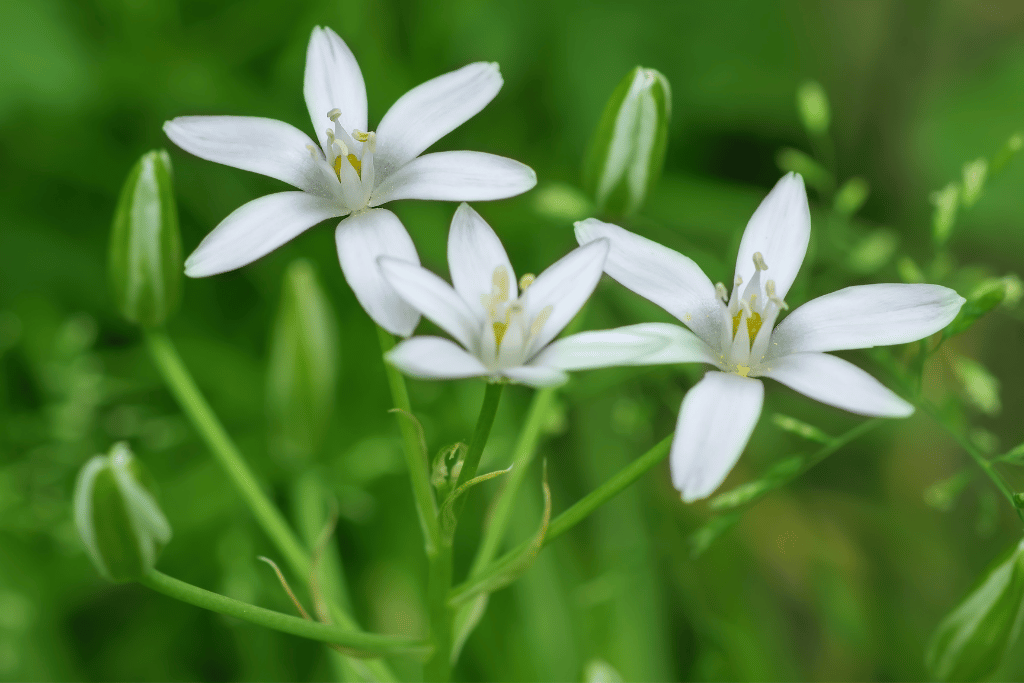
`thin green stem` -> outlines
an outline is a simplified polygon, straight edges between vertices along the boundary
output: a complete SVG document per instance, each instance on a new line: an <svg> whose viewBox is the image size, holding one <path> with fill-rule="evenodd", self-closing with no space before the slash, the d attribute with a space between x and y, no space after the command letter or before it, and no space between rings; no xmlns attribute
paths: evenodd
<svg viewBox="0 0 1024 683"><path fill-rule="evenodd" d="M622 491L663 460L668 455L673 435L669 435L620 471L603 484L552 520L544 537L541 548L545 547L584 519L606 502ZM491 568L500 569L527 551L530 541L525 541L478 572L479 576L486 575ZM449 600L463 592L468 584L461 584L449 592Z"/></svg>
<svg viewBox="0 0 1024 683"><path fill-rule="evenodd" d="M465 458L454 488L458 487L475 477L478 469L480 460L494 421L504 385L503 383L487 383L486 389L478 421Z"/></svg>
<svg viewBox="0 0 1024 683"><path fill-rule="evenodd" d="M557 393L556 389L549 388L538 390L534 395L525 422L513 451L512 470L507 476L494 504L481 544L478 548L469 576L474 576L490 563L498 551L511 517L517 493L524 480L537 449L544 421L550 411Z"/></svg>
<svg viewBox="0 0 1024 683"><path fill-rule="evenodd" d="M922 399L918 405L945 430L950 434L953 438L968 454L995 485L1012 506L1020 520L1024 523L1024 512L1016 505L1014 492L1006 483L990 461L971 443L969 439L945 420L936 407L929 402Z"/></svg>
<svg viewBox="0 0 1024 683"><path fill-rule="evenodd" d="M309 639L340 646L345 649L348 655L355 657L407 656L422 657L431 651L429 644L414 638L373 634L315 622L259 607L208 591L153 570L139 581L144 585L173 598L201 608L238 618L264 627Z"/></svg>
<svg viewBox="0 0 1024 683"><path fill-rule="evenodd" d="M161 331L148 330L145 337L151 355L166 384L214 456L223 468L262 528L278 550L294 574L305 579L309 574L311 564L309 555L283 516L261 487L256 477L196 384L169 337ZM373 678L389 681L396 679L384 662L369 662L358 666L363 670L370 668ZM357 623L348 613L331 603L331 616L341 629L357 629Z"/></svg>
<svg viewBox="0 0 1024 683"><path fill-rule="evenodd" d="M426 681L449 681L451 672L452 626L453 615L448 600L453 577L452 535L445 533L437 551L429 556L428 596L431 631L431 640L436 650L425 665L424 674ZM488 383L486 388L480 414L461 469L453 490L475 477L481 457L491 431L504 385L500 383ZM456 517L465 501L465 494L455 505Z"/></svg>
<svg viewBox="0 0 1024 683"><path fill-rule="evenodd" d="M420 437L414 425L407 419L400 419L399 426L403 440L404 452L412 486L417 513L424 536L427 556L434 554L440 543L437 502L429 478L430 465L420 444ZM401 373L385 360L385 370L393 402L398 410L412 416L411 406L404 378ZM378 336L382 353L386 354L396 345L392 335L378 326Z"/></svg>

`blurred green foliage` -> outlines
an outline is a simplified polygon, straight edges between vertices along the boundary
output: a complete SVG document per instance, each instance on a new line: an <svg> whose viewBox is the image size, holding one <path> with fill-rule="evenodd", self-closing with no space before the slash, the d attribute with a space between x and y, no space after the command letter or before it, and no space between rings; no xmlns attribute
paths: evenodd
<svg viewBox="0 0 1024 683"><path fill-rule="evenodd" d="M584 149L612 89L638 63L662 71L673 87L673 113L664 175L631 228L692 256L714 280L727 280L744 222L780 173L774 162L780 147L812 154L837 183L859 175L868 185L841 206L864 205L854 220L828 211L833 197L812 193L814 232L808 260L789 297L794 304L849 283L896 280L911 270L969 293L981 282L1024 269L1024 164L1010 162L957 217L939 259L932 260L932 192L964 177L964 163L995 155L1024 122L1024 7L1011 0L988 2L746 3L413 1L319 2L264 0L37 0L0 3L0 178L0 606L0 680L324 680L333 672L323 647L178 604L134 585L108 585L96 574L73 530L70 503L75 474L87 459L126 439L153 472L175 537L158 562L162 571L232 597L289 612L291 604L258 556L275 554L158 379L136 329L118 317L105 271L110 226L121 184L141 152L167 146L173 160L185 254L232 209L279 186L276 181L199 160L169 146L160 129L164 120L189 113L278 117L311 133L301 93L305 48L313 25L330 25L352 46L367 81L371 124L407 88L473 60L499 61L506 86L484 111L438 144L440 149L475 149L515 157L536 169L541 185L523 198L475 206L500 234L518 271L538 271L574 246L570 220L589 208L574 188ZM944 507L927 505L924 493L972 465L956 445L921 415L877 428L735 518L716 517L723 532L694 560L687 538L716 514L705 505L683 506L669 483L667 467L658 468L542 553L520 582L491 596L487 612L467 643L455 675L466 680L582 680L610 670L626 680L923 679L925 647L936 623L961 600L988 563L1020 538L1020 522L1007 505L993 503L989 481L974 476ZM330 228L322 226L240 272L185 283L182 308L168 328L208 397L250 461L311 544L333 499L340 516L335 545L356 614L365 627L385 633L424 633L425 562L374 329L340 275ZM691 366L580 372L562 394L543 446L555 512L561 511L672 430L682 395L702 371ZM314 263L339 324L338 394L323 446L301 481L269 451L266 419L268 352L285 270L300 255ZM945 344L925 368L925 392L982 444L1004 452L1024 439L1015 407L1024 405L1021 309L1003 305ZM469 438L483 385L466 381L409 385L431 449ZM755 479L778 463L816 448L766 415L724 491ZM396 207L427 265L444 273L445 240L454 205L406 201ZM605 281L585 310L587 328L666 319L654 306ZM836 436L860 421L771 385L765 407ZM480 471L505 468L530 391L507 388ZM971 358L997 376L1003 413L982 414L959 399L956 358ZM473 490L456 544L456 576L464 575L498 478ZM794 94L809 79L821 83L830 100L829 146L803 129ZM544 505L537 462L512 524L517 541L533 534ZM994 676L1005 681L1024 677L1024 649L1016 648ZM416 676L415 664L394 662L400 676ZM1010 482L1024 488L1020 470L1005 470ZM849 356L875 371L866 353Z"/></svg>

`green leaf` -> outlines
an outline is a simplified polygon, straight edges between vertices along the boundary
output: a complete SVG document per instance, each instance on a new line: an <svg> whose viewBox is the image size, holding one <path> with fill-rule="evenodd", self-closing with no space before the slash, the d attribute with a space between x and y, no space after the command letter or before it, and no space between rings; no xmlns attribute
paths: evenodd
<svg viewBox="0 0 1024 683"><path fill-rule="evenodd" d="M998 667L1006 653L1016 640L1024 617L1024 542L1021 542L1008 557L983 576L979 585L941 622L932 638L926 654L926 664L932 676L944 681L966 681L984 678Z"/></svg>
<svg viewBox="0 0 1024 683"><path fill-rule="evenodd" d="M116 303L122 315L130 321L146 327L161 326L175 311L179 303L183 273L178 218L173 189L171 162L166 150L158 150L144 154L131 170L120 194L113 221L109 251L109 274Z"/></svg>
<svg viewBox="0 0 1024 683"><path fill-rule="evenodd" d="M295 260L285 270L282 295L269 346L269 366L267 376L267 411L271 450L283 462L293 464L307 460L319 450L333 412L340 353L336 320L328 299L319 282L313 265L307 260Z"/></svg>
<svg viewBox="0 0 1024 683"><path fill-rule="evenodd" d="M799 472L804 465L806 459L802 456L793 456L775 464L759 479L744 484L714 497L709 503L709 508L717 511L728 510L741 506L758 498L766 493L783 485Z"/></svg>
<svg viewBox="0 0 1024 683"><path fill-rule="evenodd" d="M619 83L608 102L593 136L584 163L583 174L584 188L595 201L599 210L612 215L631 215L638 211L661 173L667 145L671 106L671 92L667 79L657 70L636 67Z"/></svg>
<svg viewBox="0 0 1024 683"><path fill-rule="evenodd" d="M124 443L114 445L109 454L95 456L81 469L76 483L73 502L75 523L86 550L99 572L111 581L121 582L139 579L154 567L159 552L171 537L171 528L154 497L149 477Z"/></svg>
<svg viewBox="0 0 1024 683"><path fill-rule="evenodd" d="M796 93L797 109L801 120L808 133L813 136L820 136L827 132L830 124L830 108L828 99L824 89L819 82L808 80L799 86Z"/></svg>
<svg viewBox="0 0 1024 683"><path fill-rule="evenodd" d="M772 422L779 428L786 431L813 442L824 444L829 444L833 442L834 438L816 427L807 423L787 415L777 413L772 415Z"/></svg>
<svg viewBox="0 0 1024 683"><path fill-rule="evenodd" d="M459 486L446 498L439 512L442 537L448 544L452 542L458 519L455 510L455 502L471 488L479 484L507 473L512 470L511 464L508 469L495 471L477 476Z"/></svg>

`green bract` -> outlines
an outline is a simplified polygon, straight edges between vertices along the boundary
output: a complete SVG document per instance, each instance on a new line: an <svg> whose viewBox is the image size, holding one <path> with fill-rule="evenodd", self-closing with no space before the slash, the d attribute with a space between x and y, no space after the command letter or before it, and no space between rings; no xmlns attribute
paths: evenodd
<svg viewBox="0 0 1024 683"><path fill-rule="evenodd" d="M159 551L171 539L171 528L148 486L142 481L147 477L125 443L114 445L109 455L98 455L88 461L79 474L74 491L74 515L77 528L90 557L101 574L110 580L120 582L139 579L153 568Z"/></svg>
<svg viewBox="0 0 1024 683"><path fill-rule="evenodd" d="M926 664L931 674L940 680L977 680L986 676L998 667L1004 655L1017 638L1024 615L1024 540L1009 557L987 574L982 581L942 622L933 636L926 657Z"/></svg>
<svg viewBox="0 0 1024 683"><path fill-rule="evenodd" d="M128 320L147 327L161 326L176 309L180 296L183 268L178 220L173 191L170 158L164 149L144 154L131 170L121 192L113 221L109 258L110 276L118 309Z"/></svg>
<svg viewBox="0 0 1024 683"><path fill-rule="evenodd" d="M271 339L267 394L267 408L274 451L286 461L306 459L318 449L333 410L339 353L339 345L335 319L329 302L318 281L313 265L304 259L291 262L285 274L282 297Z"/></svg>
<svg viewBox="0 0 1024 683"><path fill-rule="evenodd" d="M671 110L671 97L669 84L666 78L656 70L636 67L620 82L607 104L591 142L584 168L584 186L595 200L599 209L607 214L626 215L637 212L660 173L664 161Z"/></svg>

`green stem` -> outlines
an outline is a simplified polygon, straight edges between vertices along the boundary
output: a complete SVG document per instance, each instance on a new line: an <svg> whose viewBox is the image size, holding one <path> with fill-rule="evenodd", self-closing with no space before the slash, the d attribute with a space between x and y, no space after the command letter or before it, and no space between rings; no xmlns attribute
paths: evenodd
<svg viewBox="0 0 1024 683"><path fill-rule="evenodd" d="M1018 517L1024 522L1024 512L1016 504L1013 490L1008 486L996 470L993 464L973 445L967 437L944 420L936 407L929 402L922 399L918 405L945 430L950 434L953 438L968 454L995 485L1014 509Z"/></svg>
<svg viewBox="0 0 1024 683"><path fill-rule="evenodd" d="M478 549L469 576L474 576L486 567L497 553L509 523L517 494L536 452L544 421L551 409L556 395L556 389L547 388L535 392L526 420L513 451L512 471L508 475L493 507L483 539Z"/></svg>
<svg viewBox="0 0 1024 683"><path fill-rule="evenodd" d="M258 483L257 479L194 381L169 337L161 331L148 330L145 336L150 353L158 369L175 398L226 473L264 531L279 551L294 574L305 579L310 571L310 557L282 515ZM357 629L356 620L332 603L331 608L332 619L343 629ZM363 669L370 668L375 679L388 681L396 679L384 662L370 662L359 667Z"/></svg>
<svg viewBox="0 0 1024 683"><path fill-rule="evenodd" d="M487 383L485 393L478 421L465 458L454 488L455 489L476 476L480 460L494 421L504 385L503 383Z"/></svg>
<svg viewBox="0 0 1024 683"><path fill-rule="evenodd" d="M373 634L315 622L259 607L205 590L153 570L140 580L142 584L167 596L198 607L244 620L264 627L309 639L340 646L352 657L375 657L400 655L422 657L430 652L430 645L414 638Z"/></svg>
<svg viewBox="0 0 1024 683"><path fill-rule="evenodd" d="M402 435L407 467L411 481L417 513L424 536L427 556L435 553L440 544L437 504L429 477L430 465L420 444L420 437L415 427L408 419L400 418L399 427ZM404 378L401 373L385 360L384 366L393 401L396 408L412 417L411 406ZM382 353L387 354L395 345L393 335L378 326L378 336Z"/></svg>
<svg viewBox="0 0 1024 683"><path fill-rule="evenodd" d="M543 548L591 514L599 507L633 483L645 473L663 460L668 454L673 435L669 435L617 473L613 477L552 520L548 527L541 546ZM490 564L477 572L478 576L486 575L490 568L501 569L528 550L530 541L525 541ZM449 592L449 600L460 595L469 584L464 582Z"/></svg>
<svg viewBox="0 0 1024 683"><path fill-rule="evenodd" d="M453 552L451 534L445 534L436 552L429 556L428 596L431 630L431 640L435 650L425 666L424 675L427 681L450 681L452 638L452 613L448 599L452 584L453 568ZM485 394L475 429L453 491L476 476L482 454L487 442L496 415L504 383L489 383L486 387ZM456 518L467 496L463 495L461 500L455 503Z"/></svg>

